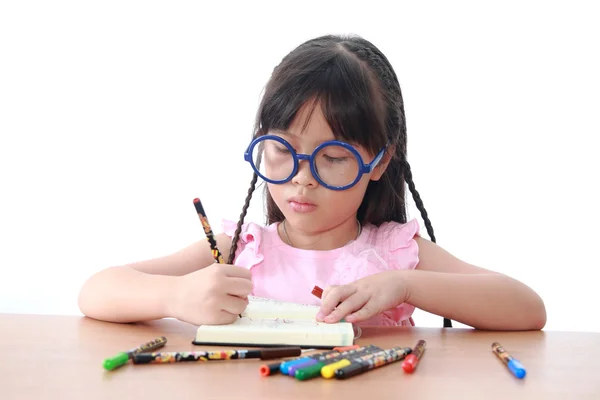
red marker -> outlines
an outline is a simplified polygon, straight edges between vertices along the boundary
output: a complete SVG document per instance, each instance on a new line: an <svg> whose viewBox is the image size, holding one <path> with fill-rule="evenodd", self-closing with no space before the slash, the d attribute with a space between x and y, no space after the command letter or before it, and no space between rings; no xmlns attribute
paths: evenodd
<svg viewBox="0 0 600 400"><path fill-rule="evenodd" d="M323 291L324 290L317 286L315 286L312 291L311 293L315 296L321 299Z"/></svg>
<svg viewBox="0 0 600 400"><path fill-rule="evenodd" d="M419 340L413 349L411 353L405 359L402 364L403 370L407 373L412 373L416 367L425 350L426 344L425 340Z"/></svg>

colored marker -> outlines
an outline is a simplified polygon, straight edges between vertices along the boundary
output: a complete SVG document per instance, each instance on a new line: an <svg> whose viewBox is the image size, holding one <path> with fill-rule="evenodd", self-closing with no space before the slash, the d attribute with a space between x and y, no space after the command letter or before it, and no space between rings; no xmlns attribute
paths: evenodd
<svg viewBox="0 0 600 400"><path fill-rule="evenodd" d="M334 357L319 361L315 364L296 370L294 375L297 380L306 380L314 378L320 375L323 368L326 366L334 364L343 359L348 358L351 362L357 360L362 355L366 353L372 353L383 350L375 345L370 345L365 347L347 352Z"/></svg>
<svg viewBox="0 0 600 400"><path fill-rule="evenodd" d="M335 370L334 372L336 379L346 379L385 365L402 360L413 351L408 347L395 347L393 348L370 354L360 357L355 361L341 368Z"/></svg>
<svg viewBox="0 0 600 400"><path fill-rule="evenodd" d="M322 298L323 289L317 286L315 286L312 291L311 293L315 296L320 299Z"/></svg>
<svg viewBox="0 0 600 400"><path fill-rule="evenodd" d="M163 346L167 343L166 337L162 336L149 342L132 349L125 352L121 352L113 357L108 358L103 361L103 367L107 370L111 370L115 369L124 365L136 354L157 349Z"/></svg>
<svg viewBox="0 0 600 400"><path fill-rule="evenodd" d="M280 364L280 370L284 375L288 375L289 369L293 365L302 363L308 361L312 359L320 359L320 357L324 357L329 354L339 354L339 352L335 350L330 350L328 351L320 352L315 354L309 355L305 357L298 358L286 361Z"/></svg>
<svg viewBox="0 0 600 400"><path fill-rule="evenodd" d="M308 357L304 360L299 360L300 362L293 363L287 367L287 375L291 376L295 376L297 370L313 365L320 361L329 359L335 357L339 357L345 354L351 354L353 350L365 349L366 348L356 345L352 346L334 347L332 352L328 354L324 354L320 356L314 357Z"/></svg>
<svg viewBox="0 0 600 400"><path fill-rule="evenodd" d="M275 374L280 371L280 368L281 362L277 363L276 363L261 365L259 369L259 372L261 376L267 376Z"/></svg>
<svg viewBox="0 0 600 400"><path fill-rule="evenodd" d="M263 376L267 376L275 374L279 372L280 372L280 368L282 363L300 359L301 358L293 358L285 361L281 361L269 364L264 364L260 366L259 371L260 375ZM306 352L313 351L313 349L303 349L302 352ZM305 357L300 357L303 358L307 358Z"/></svg>
<svg viewBox="0 0 600 400"><path fill-rule="evenodd" d="M523 379L526 375L526 371L522 364L508 353L506 351L498 342L492 342L492 350L507 366L509 370L515 377L519 379Z"/></svg>
<svg viewBox="0 0 600 400"><path fill-rule="evenodd" d="M408 355L403 362L402 367L404 371L408 373L412 373L417 366L419 361L424 353L426 345L425 340L419 340L415 346L412 350L411 354Z"/></svg>
<svg viewBox="0 0 600 400"><path fill-rule="evenodd" d="M141 353L133 355L133 364L155 364L185 362L207 361L222 360L245 359L254 359L259 358L263 360L301 355L301 347L283 347L281 348L271 348L251 350L236 350L214 351L176 352L148 353Z"/></svg>

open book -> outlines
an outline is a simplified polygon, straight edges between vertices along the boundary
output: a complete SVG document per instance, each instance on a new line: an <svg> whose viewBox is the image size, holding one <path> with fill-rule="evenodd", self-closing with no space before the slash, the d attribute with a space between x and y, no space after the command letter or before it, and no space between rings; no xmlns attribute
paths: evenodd
<svg viewBox="0 0 600 400"><path fill-rule="evenodd" d="M355 334L353 325L347 322L331 323L316 322L315 316L319 310L317 306L283 302L257 297L249 296L249 303L241 318L237 319L234 323L223 325L199 325L193 345L255 346L265 347L270 346L299 346L305 348L330 348L338 346L346 346L354 344Z"/></svg>

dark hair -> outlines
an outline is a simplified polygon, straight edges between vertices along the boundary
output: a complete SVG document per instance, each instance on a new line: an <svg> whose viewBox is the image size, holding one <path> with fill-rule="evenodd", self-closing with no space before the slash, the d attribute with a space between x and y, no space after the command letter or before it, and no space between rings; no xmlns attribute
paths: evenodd
<svg viewBox="0 0 600 400"><path fill-rule="evenodd" d="M377 226L390 220L406 224L405 181L422 216L430 239L435 242L433 229L422 201L413 181L410 166L407 160L407 138L403 99L399 82L391 65L382 52L370 42L358 36L327 35L307 41L288 54L274 70L267 85L258 110L254 130L254 137L262 136L273 130L287 130L300 109L306 105L310 106L310 113L318 103L325 118L337 139L360 145L375 156L387 143L396 149L380 181L370 181L357 214L358 220L363 224L369 223ZM242 226L257 180L258 175L254 174L233 238L228 263L233 263ZM284 217L265 186L267 224L283 221ZM381 199L386 199L386 207L381 207ZM452 325L445 319L444 326Z"/></svg>

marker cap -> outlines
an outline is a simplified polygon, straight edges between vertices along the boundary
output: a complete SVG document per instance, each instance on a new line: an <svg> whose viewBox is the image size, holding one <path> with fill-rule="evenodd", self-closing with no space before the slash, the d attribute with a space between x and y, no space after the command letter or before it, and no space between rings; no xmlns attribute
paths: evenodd
<svg viewBox="0 0 600 400"><path fill-rule="evenodd" d="M335 375L337 379L344 379L360 374L362 371L362 365L357 363L356 363L349 365L340 369L335 370Z"/></svg>
<svg viewBox="0 0 600 400"><path fill-rule="evenodd" d="M413 354L411 354L407 356L403 362L402 367L404 371L408 373L413 372L417 365L418 361L417 357Z"/></svg>
<svg viewBox="0 0 600 400"><path fill-rule="evenodd" d="M342 368L350 365L351 361L347 359L343 359L339 361L325 366L320 370L322 377L323 377L327 379L333 378L335 374L335 371Z"/></svg>
<svg viewBox="0 0 600 400"><path fill-rule="evenodd" d="M109 358L105 359L103 363L103 367L107 370L112 370L125 364L128 362L129 358L128 354L124 352L120 352L122 353L118 353L116 356Z"/></svg>
<svg viewBox="0 0 600 400"><path fill-rule="evenodd" d="M520 379L524 378L526 374L526 370L525 369L520 362L514 359L510 361L509 361L507 365L509 369L513 374L516 377Z"/></svg>

